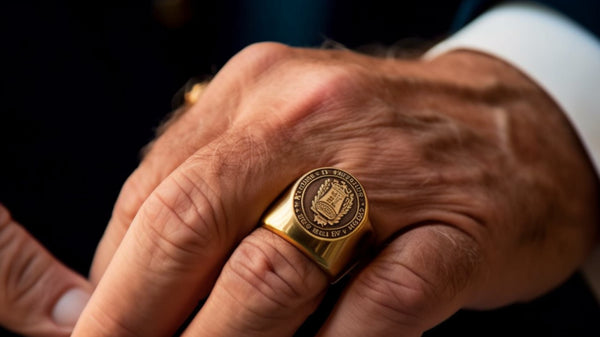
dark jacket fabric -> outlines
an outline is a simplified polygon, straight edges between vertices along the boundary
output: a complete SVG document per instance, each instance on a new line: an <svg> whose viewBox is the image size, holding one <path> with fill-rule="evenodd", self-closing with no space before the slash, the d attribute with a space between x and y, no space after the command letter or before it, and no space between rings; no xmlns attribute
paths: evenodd
<svg viewBox="0 0 600 337"><path fill-rule="evenodd" d="M551 8L569 17L595 35L600 37L600 2L592 0L534 0L529 2L537 3ZM497 0L464 0L458 7L451 30L457 30L486 10L497 4L504 2Z"/></svg>

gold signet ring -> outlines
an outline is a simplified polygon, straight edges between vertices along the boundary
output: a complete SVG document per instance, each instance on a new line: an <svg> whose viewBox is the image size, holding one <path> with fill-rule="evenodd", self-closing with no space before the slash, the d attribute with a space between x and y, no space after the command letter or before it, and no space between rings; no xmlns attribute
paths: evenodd
<svg viewBox="0 0 600 337"><path fill-rule="evenodd" d="M372 236L372 229L368 216L368 203L365 191L357 179L347 172L337 168L319 168L306 173L278 198L267 211L261 221L262 225L280 236L295 246L315 262L329 275L331 280L335 282L345 274L355 263L371 244Z"/></svg>

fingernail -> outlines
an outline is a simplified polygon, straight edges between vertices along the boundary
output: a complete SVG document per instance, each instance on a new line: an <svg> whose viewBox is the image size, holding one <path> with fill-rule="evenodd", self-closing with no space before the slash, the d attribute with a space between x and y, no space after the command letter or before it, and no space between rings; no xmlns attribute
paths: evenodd
<svg viewBox="0 0 600 337"><path fill-rule="evenodd" d="M56 303L52 312L52 318L55 323L61 326L68 326L73 327L78 319L82 311L90 297L90 293L78 288L74 288L64 293L60 299Z"/></svg>

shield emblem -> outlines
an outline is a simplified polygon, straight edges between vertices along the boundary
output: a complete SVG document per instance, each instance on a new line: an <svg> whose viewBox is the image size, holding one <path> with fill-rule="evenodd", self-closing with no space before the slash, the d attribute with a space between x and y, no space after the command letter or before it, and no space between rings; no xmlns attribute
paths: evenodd
<svg viewBox="0 0 600 337"><path fill-rule="evenodd" d="M314 221L320 225L325 226L332 226L338 223L343 216L348 213L348 212L352 206L354 195L351 190L344 181L340 181L336 179L327 179L320 187L315 197L312 202L311 209L315 213Z"/></svg>

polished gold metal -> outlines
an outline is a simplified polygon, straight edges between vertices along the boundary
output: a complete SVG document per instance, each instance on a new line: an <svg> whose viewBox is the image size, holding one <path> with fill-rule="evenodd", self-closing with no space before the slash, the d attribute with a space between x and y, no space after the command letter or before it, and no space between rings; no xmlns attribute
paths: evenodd
<svg viewBox="0 0 600 337"><path fill-rule="evenodd" d="M195 83L190 90L186 91L184 95L184 100L186 105L192 105L196 103L201 95L204 91L208 84L208 81L203 82Z"/></svg>
<svg viewBox="0 0 600 337"><path fill-rule="evenodd" d="M320 266L330 277L334 281L344 275L355 263L370 245L372 238L372 229L368 216L368 203L366 195L358 180L347 172L334 168L318 168L305 174L274 203L262 218L262 225L280 236L295 246Z"/></svg>

